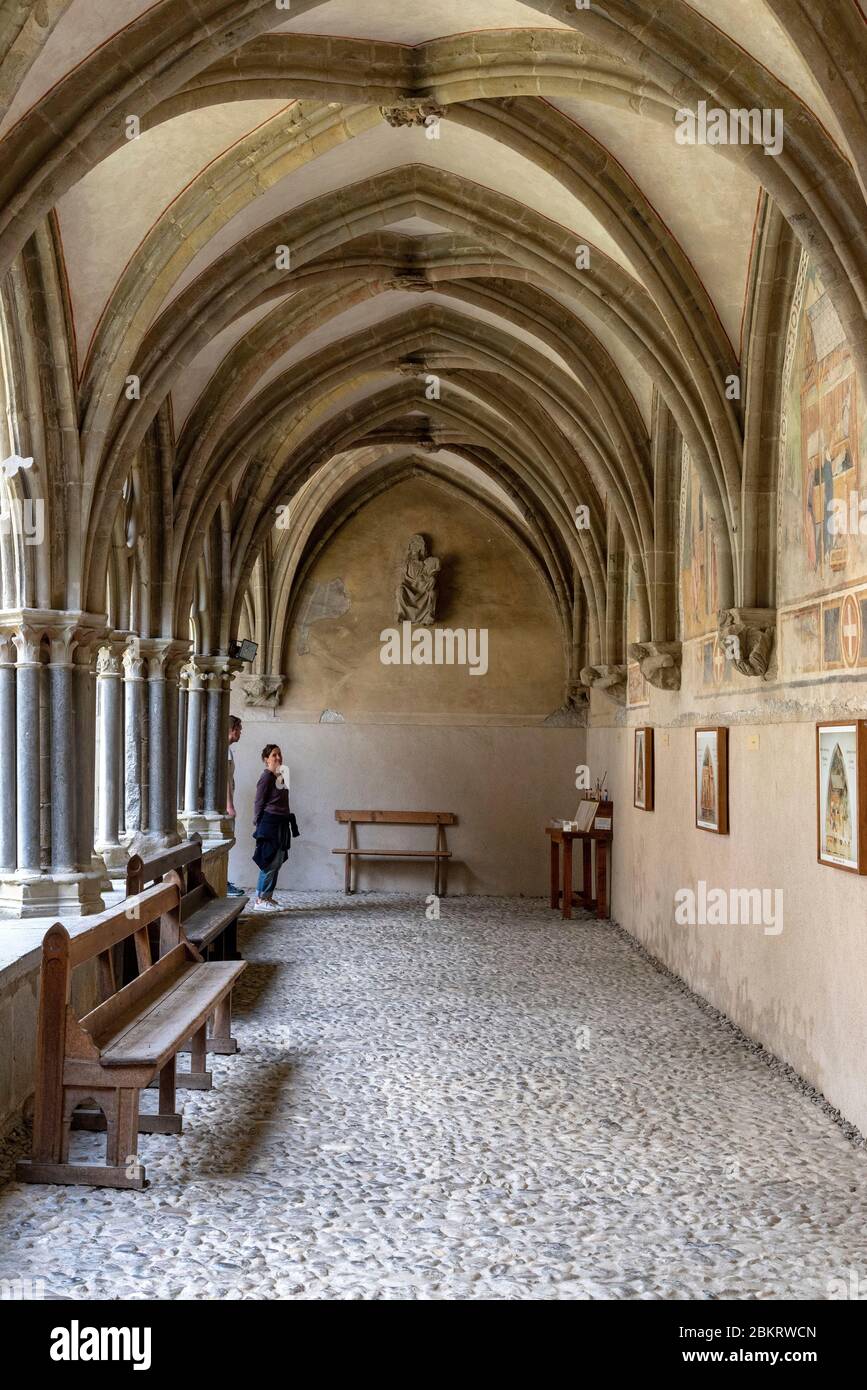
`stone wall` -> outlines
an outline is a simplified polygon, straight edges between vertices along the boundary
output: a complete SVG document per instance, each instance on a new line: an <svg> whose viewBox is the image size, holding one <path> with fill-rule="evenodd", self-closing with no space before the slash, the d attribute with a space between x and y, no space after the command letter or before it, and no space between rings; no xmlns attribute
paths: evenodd
<svg viewBox="0 0 867 1390"><path fill-rule="evenodd" d="M279 742L291 771L291 798L302 832L281 875L279 890L343 889L343 858L330 851L346 843L346 828L334 821L336 808L372 808L447 810L457 813L460 822L446 833L453 857L447 886L452 893L537 895L547 893L547 844L543 827L551 816L569 817L576 807L575 766L584 760L585 730L578 728L431 727L391 725L292 724L283 719L265 722L246 717L243 737L236 749L236 845L230 857L230 877L245 888L254 885L252 810L255 783L261 771L259 754L265 742ZM416 891L423 896L432 891L433 872L429 861L368 860L360 867L358 887L386 891ZM434 848L433 828L360 827L360 844Z"/></svg>
<svg viewBox="0 0 867 1390"><path fill-rule="evenodd" d="M618 711L594 693L588 739L588 760L593 776L606 770L615 808L612 915L675 973L769 1049L787 1061L863 1131L867 1129L867 1082L862 1061L867 1052L867 934L867 880L817 863L815 720L853 717L864 708L850 682L794 689L771 681L749 683L736 676L738 692L691 687L688 677L681 692L651 691L649 705ZM675 920L676 892L697 886L701 880L710 888L781 890L782 931L768 925L681 925ZM718 835L696 828L693 769L695 727L729 726L729 835ZM655 727L655 811L646 812L633 808L633 746L635 725ZM698 668L688 647L684 655L685 674Z"/></svg>

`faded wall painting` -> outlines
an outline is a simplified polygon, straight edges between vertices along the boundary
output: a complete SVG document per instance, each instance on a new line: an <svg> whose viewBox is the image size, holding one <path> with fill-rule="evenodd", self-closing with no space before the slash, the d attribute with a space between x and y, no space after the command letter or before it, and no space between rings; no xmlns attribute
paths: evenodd
<svg viewBox="0 0 867 1390"><path fill-rule="evenodd" d="M702 487L686 446L684 445L682 459L680 546L680 573L681 630L684 640L704 635L717 628L718 595L717 553Z"/></svg>
<svg viewBox="0 0 867 1390"><path fill-rule="evenodd" d="M852 356L839 316L814 266L804 257L794 299L784 373L784 405L781 432L779 582L780 602L790 602L844 587L867 576L867 530L867 518L860 518L859 505L867 460L864 456L867 428Z"/></svg>

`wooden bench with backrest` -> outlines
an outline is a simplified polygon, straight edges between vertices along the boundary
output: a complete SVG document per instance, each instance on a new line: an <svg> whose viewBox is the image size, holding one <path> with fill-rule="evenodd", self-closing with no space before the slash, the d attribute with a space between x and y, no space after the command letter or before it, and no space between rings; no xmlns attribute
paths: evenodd
<svg viewBox="0 0 867 1390"><path fill-rule="evenodd" d="M17 1164L17 1177L23 1181L142 1189L145 1184L144 1169L138 1158L138 1133L180 1133L183 1119L176 1109L176 1056L185 1040L193 1038L191 1069L204 1073L207 1020L229 995L246 962L205 962L183 936L180 921L180 893L176 883L161 883L90 919L87 929L72 937L60 922L51 927L44 937L37 1030L36 1083L32 1158ZM73 971L96 958L101 1002L80 1019L70 1000ZM69 1163L70 1129L106 1129L105 1165ZM140 972L132 981L118 989L115 974L115 948L132 936ZM157 1114L140 1114L140 1091L158 1078L159 1105ZM148 928L158 920L164 951L154 960Z"/></svg>
<svg viewBox="0 0 867 1390"><path fill-rule="evenodd" d="M333 848L332 853L345 856L345 893L353 893L353 861L362 857L374 857L398 859L411 858L434 859L434 895L443 896L446 891L446 865L452 854L447 848L445 827L457 823L457 815L444 812L368 810L336 810L335 820L348 826L348 840L346 848ZM358 847L355 827L361 824L410 825L428 825L436 827L436 840L434 849L395 849Z"/></svg>
<svg viewBox="0 0 867 1390"><path fill-rule="evenodd" d="M149 884L167 878L178 882L182 896L182 922L186 938L208 959L238 959L237 940L237 921L249 901L246 896L234 898L220 897L205 879L203 845L199 836L195 833L189 839L146 860L137 855L132 856L127 863L126 890L129 897Z"/></svg>
<svg viewBox="0 0 867 1390"><path fill-rule="evenodd" d="M142 892L146 885L160 880L176 883L181 894L181 923L185 937L206 960L239 960L237 944L237 922L249 900L246 896L231 898L219 896L205 879L203 847L199 835L195 836L145 861L136 854L127 863L127 896ZM231 998L227 998L214 1018L207 1043L208 1051L219 1054L237 1053L237 1043L231 1034ZM196 1086L186 1073L183 1085ZM157 948L162 955L163 947L160 943Z"/></svg>

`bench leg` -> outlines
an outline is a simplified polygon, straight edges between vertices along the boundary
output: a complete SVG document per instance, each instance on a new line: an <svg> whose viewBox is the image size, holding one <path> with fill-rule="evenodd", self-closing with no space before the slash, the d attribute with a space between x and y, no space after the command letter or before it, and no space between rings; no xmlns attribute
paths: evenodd
<svg viewBox="0 0 867 1390"><path fill-rule="evenodd" d="M138 1112L138 1089L124 1088L108 1090L67 1088L64 1092L60 1162L48 1162L38 1159L19 1162L16 1169L17 1180L25 1182L122 1188L140 1190L147 1186L144 1167L137 1154ZM74 1128L106 1129L106 1164L77 1164L68 1162L70 1130ZM97 1111L80 1111L76 1108L88 1101L95 1101L101 1108ZM97 1116L98 1123L91 1122L91 1116Z"/></svg>
<svg viewBox="0 0 867 1390"><path fill-rule="evenodd" d="M213 1017L212 1031L207 1040L207 1050L213 1053L221 1055L233 1055L239 1051L237 1042L231 1033L232 1024L231 1003L231 993L218 1004Z"/></svg>
<svg viewBox="0 0 867 1390"><path fill-rule="evenodd" d="M204 1023L190 1041L190 1071L182 1071L177 1074L176 1083L180 1088L209 1090L213 1087L212 1075L206 1068L207 1038L207 1023Z"/></svg>
<svg viewBox="0 0 867 1390"><path fill-rule="evenodd" d="M182 1133L182 1116L177 1112L176 1101L176 1056L172 1056L160 1071L158 1080L159 1092L159 1113L155 1115L139 1115L139 1131L151 1133Z"/></svg>
<svg viewBox="0 0 867 1390"><path fill-rule="evenodd" d="M238 948L237 940L238 926L237 918L226 927L223 936L223 942L224 944L223 955L224 960L240 960L241 958Z"/></svg>

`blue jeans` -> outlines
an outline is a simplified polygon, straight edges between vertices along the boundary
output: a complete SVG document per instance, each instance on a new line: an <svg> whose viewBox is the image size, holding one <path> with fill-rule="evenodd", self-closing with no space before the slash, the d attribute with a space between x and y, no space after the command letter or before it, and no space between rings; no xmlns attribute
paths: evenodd
<svg viewBox="0 0 867 1390"><path fill-rule="evenodd" d="M285 850L278 849L273 859L266 869L260 870L258 878L257 891L259 898L270 898L275 890L280 869L285 861Z"/></svg>

